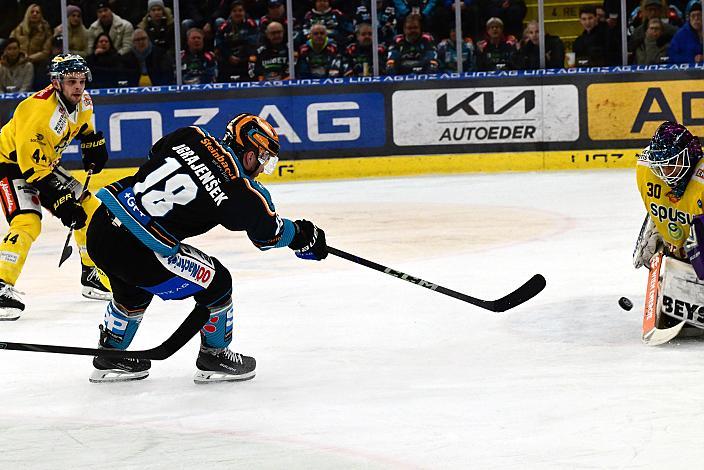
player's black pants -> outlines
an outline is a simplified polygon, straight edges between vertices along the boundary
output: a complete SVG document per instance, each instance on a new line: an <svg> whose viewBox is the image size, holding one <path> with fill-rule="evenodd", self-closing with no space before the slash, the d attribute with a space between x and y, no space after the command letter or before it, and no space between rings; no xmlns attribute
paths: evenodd
<svg viewBox="0 0 704 470"><path fill-rule="evenodd" d="M154 286L173 285L183 285L190 276L178 276L174 269L167 269L154 252L145 246L131 233L126 228L113 224L113 217L105 207L101 206L95 213L87 230L87 250L94 262L109 278L115 302L129 309L145 309L155 294L146 289ZM156 294L163 298L179 299L193 296L199 305L213 306L230 300L232 290L232 280L229 272L217 259L210 257L213 268L212 279L206 287L194 293L183 296L167 296Z"/></svg>

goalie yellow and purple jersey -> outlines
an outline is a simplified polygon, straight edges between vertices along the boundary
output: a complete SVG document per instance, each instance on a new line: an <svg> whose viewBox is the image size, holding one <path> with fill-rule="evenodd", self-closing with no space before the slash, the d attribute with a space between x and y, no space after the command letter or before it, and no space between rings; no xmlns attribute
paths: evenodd
<svg viewBox="0 0 704 470"><path fill-rule="evenodd" d="M22 101L17 107L12 118L0 129L0 163L16 163L25 179L30 183L45 177L60 163L62 153L79 133L88 134L93 132L93 104L90 96L86 91L74 111L70 114L59 98L54 88L49 86Z"/></svg>
<svg viewBox="0 0 704 470"><path fill-rule="evenodd" d="M646 162L639 160L637 164L636 173L638 188L650 218L654 221L659 233L673 252L682 248L689 234L693 217L704 213L703 203L704 195L704 159L700 159L696 166L681 198L675 197L672 193L670 187L654 174Z"/></svg>

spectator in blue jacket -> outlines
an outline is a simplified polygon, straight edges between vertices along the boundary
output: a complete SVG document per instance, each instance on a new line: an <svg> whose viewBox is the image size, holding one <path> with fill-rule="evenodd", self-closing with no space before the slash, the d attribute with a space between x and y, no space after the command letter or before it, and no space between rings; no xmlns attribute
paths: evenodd
<svg viewBox="0 0 704 470"><path fill-rule="evenodd" d="M669 53L670 63L701 63L703 59L702 34L702 8L699 0L691 0L686 7L687 23L679 29L671 41L668 53Z"/></svg>

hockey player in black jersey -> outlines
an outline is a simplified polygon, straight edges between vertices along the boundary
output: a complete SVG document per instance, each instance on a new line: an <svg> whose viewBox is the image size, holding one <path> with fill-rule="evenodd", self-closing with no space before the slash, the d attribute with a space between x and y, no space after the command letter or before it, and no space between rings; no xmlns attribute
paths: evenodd
<svg viewBox="0 0 704 470"><path fill-rule="evenodd" d="M113 300L108 306L100 332L100 348L127 349L154 294L163 299L195 298L195 309L207 309L211 318L201 330L201 345L197 360L196 383L245 380L255 377L255 358L232 352L228 347L232 339L233 321L232 281L229 271L216 259L181 241L187 238L204 233L219 225L233 231L243 231L260 250L289 247L302 259L320 260L328 256L324 232L309 221L284 219L277 214L268 192L255 178L260 174L273 172L278 160L279 146L277 132L264 120L252 114L240 114L229 122L223 140L218 140L197 126L178 129L156 142L150 152L148 161L133 175L106 186L96 194L103 204L96 212L89 226L87 248L94 261L107 274L113 289ZM147 377L151 362L144 360L95 357L91 382L103 382L133 380Z"/></svg>

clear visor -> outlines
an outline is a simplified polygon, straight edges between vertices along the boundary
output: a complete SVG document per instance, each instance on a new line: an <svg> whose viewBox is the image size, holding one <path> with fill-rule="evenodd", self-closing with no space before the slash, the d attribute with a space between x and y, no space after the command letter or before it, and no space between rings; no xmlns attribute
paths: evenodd
<svg viewBox="0 0 704 470"><path fill-rule="evenodd" d="M677 154L667 159L661 159L666 150L652 150L647 146L640 155L640 159L647 162L652 172L659 178L671 187L674 187L687 173L690 168L690 161L688 152L688 148L685 148Z"/></svg>
<svg viewBox="0 0 704 470"><path fill-rule="evenodd" d="M260 153L258 157L260 164L264 165L263 172L268 175L272 174L274 171L278 162L278 156L273 155L266 150L260 149Z"/></svg>

